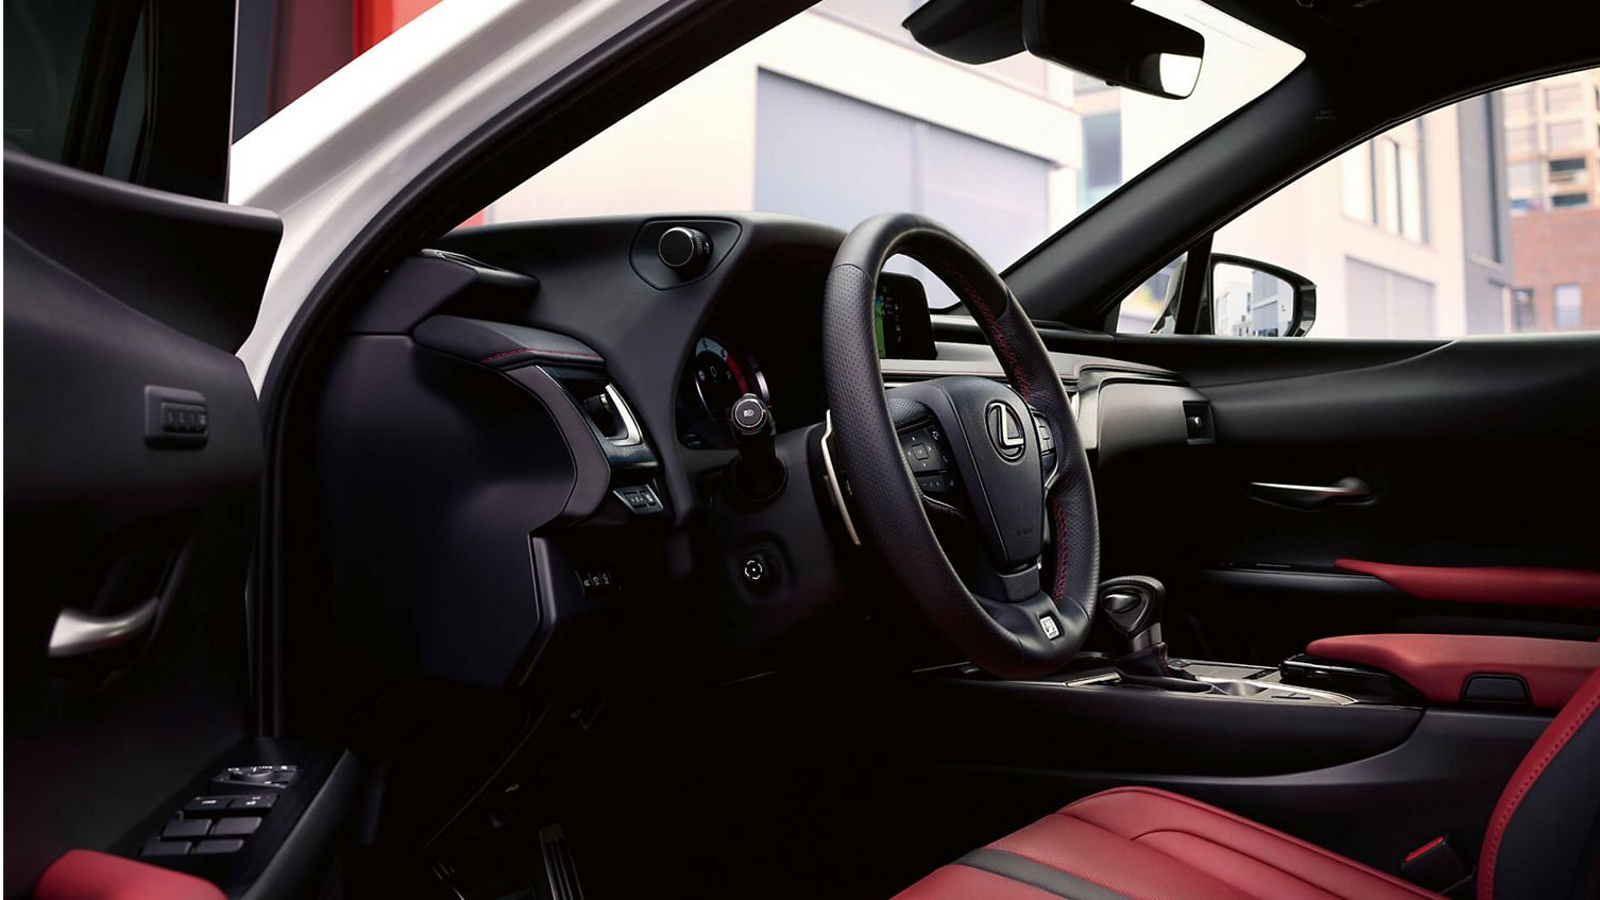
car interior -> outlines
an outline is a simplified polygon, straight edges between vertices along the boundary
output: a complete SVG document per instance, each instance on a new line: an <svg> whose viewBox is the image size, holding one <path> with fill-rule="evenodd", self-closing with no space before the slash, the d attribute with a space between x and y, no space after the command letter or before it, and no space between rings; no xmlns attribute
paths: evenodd
<svg viewBox="0 0 1600 900"><path fill-rule="evenodd" d="M804 7L801 3L694 3L625 37L630 52L500 121L373 227L300 310L269 371L255 381L233 353L249 334L282 232L275 213L220 203L227 121L156 119L143 153L193 157L126 183L98 176L117 132L104 108L66 134L93 152L57 166L12 145L5 149L6 897L435 897L1264 898L1585 898L1600 885L1600 478L1600 334L1401 339L1317 338L1314 285L1288 271L1211 251L1211 235L1285 184L1388 126L1485 90L1600 63L1592 30L1548 26L1560 3L1533 0L1509 21L1413 0L1210 0L1211 6L1305 52L1293 72L997 274L962 236L923 216L889 210L851 230L773 213L698 210L451 227L604 127ZM1071 28L1043 0L933 0L905 21L916 42L964 65L1028 52L1149 94L1186 94L1153 59L1205 52L1187 26L1115 0L1083 4ZM1294 292L1281 338L1213 334L1213 270L1232 263L1279 276ZM1119 300L1180 254L1159 334L1116 333ZM232 16L150 17L172 43L212 46ZM216 101L175 65L161 73L194 109ZM188 75L232 63L193 53ZM961 305L930 310L934 281Z"/></svg>

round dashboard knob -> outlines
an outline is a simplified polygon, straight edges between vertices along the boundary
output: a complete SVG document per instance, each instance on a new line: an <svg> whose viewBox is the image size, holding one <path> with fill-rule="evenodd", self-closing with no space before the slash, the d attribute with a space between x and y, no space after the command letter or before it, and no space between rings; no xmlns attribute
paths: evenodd
<svg viewBox="0 0 1600 900"><path fill-rule="evenodd" d="M712 244L710 239L703 231L683 226L676 226L666 230L658 241L658 256L664 264L679 271L692 272L704 264L712 253Z"/></svg>

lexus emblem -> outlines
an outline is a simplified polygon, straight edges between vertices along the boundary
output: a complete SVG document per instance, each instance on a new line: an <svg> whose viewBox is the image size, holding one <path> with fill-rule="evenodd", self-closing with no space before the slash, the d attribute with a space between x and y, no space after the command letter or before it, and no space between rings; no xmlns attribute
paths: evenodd
<svg viewBox="0 0 1600 900"><path fill-rule="evenodd" d="M993 445L1001 458L1008 461L1018 460L1025 454L1026 442L1022 421L1010 405L1001 401L992 401L986 409L987 429Z"/></svg>

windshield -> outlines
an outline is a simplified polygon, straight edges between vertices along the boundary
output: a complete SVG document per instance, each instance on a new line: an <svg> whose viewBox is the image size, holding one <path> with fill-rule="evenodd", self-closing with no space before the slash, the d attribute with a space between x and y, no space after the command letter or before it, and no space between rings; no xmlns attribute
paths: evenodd
<svg viewBox="0 0 1600 900"><path fill-rule="evenodd" d="M917 46L900 24L919 4L910 0L825 0L730 54L637 111L492 204L479 221L496 222L593 215L749 209L802 216L847 229L880 212L913 211L937 219L971 243L996 269L1003 269L1157 160L1280 81L1304 57L1298 50L1194 0L1140 0L1137 4L1202 32L1207 43L1196 90L1185 100L1167 100L1117 89L1023 53L980 67L957 63ZM955 300L944 293L929 299L937 308Z"/></svg>

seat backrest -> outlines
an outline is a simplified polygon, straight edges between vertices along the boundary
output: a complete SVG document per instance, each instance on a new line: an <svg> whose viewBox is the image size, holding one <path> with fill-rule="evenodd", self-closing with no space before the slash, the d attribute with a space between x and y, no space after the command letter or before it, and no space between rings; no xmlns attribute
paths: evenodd
<svg viewBox="0 0 1600 900"><path fill-rule="evenodd" d="M1482 851L1478 875L1478 900L1563 900L1600 897L1600 714L1600 672L1597 668L1568 701L1528 753L1505 788L1491 818Z"/></svg>

